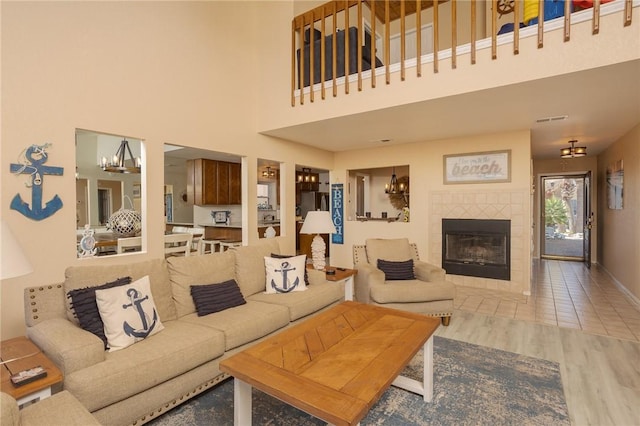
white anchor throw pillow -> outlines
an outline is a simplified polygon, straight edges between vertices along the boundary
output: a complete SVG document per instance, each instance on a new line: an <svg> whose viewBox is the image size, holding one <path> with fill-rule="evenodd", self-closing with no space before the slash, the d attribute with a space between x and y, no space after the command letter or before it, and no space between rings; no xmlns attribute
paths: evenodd
<svg viewBox="0 0 640 426"><path fill-rule="evenodd" d="M145 276L130 284L103 290L96 290L96 301L100 315L104 324L104 329L110 352L123 349L135 343L164 329L157 312L151 291L149 277Z"/></svg>
<svg viewBox="0 0 640 426"><path fill-rule="evenodd" d="M294 291L305 291L306 287L304 278L305 274L306 260L306 255L302 255L286 258L280 258L264 257L266 272L266 294L287 293Z"/></svg>

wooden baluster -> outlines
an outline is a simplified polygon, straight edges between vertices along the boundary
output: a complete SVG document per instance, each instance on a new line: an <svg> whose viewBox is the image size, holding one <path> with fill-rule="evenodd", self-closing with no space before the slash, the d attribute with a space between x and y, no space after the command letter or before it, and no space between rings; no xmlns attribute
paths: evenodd
<svg viewBox="0 0 640 426"><path fill-rule="evenodd" d="M457 0L451 0L451 22L452 27L451 58L451 63L452 69L457 69L457 59L456 55L457 51Z"/></svg>
<svg viewBox="0 0 640 426"><path fill-rule="evenodd" d="M624 26L628 26L631 25L632 21L632 0L625 0L624 19Z"/></svg>
<svg viewBox="0 0 640 426"><path fill-rule="evenodd" d="M438 73L438 61L439 39L438 34L439 30L438 19L438 0L433 0L433 23L434 29L433 40L434 46L433 53L433 57L434 73Z"/></svg>
<svg viewBox="0 0 640 426"><path fill-rule="evenodd" d="M571 17L571 6L572 2L568 1L565 1L564 16L564 41L566 42L570 41L570 37Z"/></svg>
<svg viewBox="0 0 640 426"><path fill-rule="evenodd" d="M514 55L519 54L519 23L520 19L519 6L519 1L514 1L514 19L513 42L513 51Z"/></svg>
<svg viewBox="0 0 640 426"><path fill-rule="evenodd" d="M497 0L492 0L492 21L491 25L492 41L492 58L493 60L497 59Z"/></svg>
<svg viewBox="0 0 640 426"><path fill-rule="evenodd" d="M314 102L315 71L315 24L313 10L310 15L311 18L310 23L309 33L310 41L309 39L310 49L310 56L309 65L310 71L309 76L310 80L310 102Z"/></svg>
<svg viewBox="0 0 640 426"><path fill-rule="evenodd" d="M471 64L476 64L476 44L477 34L476 36L477 30L477 9L476 0L471 0Z"/></svg>
<svg viewBox="0 0 640 426"><path fill-rule="evenodd" d="M538 19L538 48L542 48L543 46L544 23L544 1L539 1L538 8L539 6Z"/></svg>
<svg viewBox="0 0 640 426"><path fill-rule="evenodd" d="M305 46L304 39L304 30L305 24L304 17L301 17L300 34L300 62L299 60L300 72L299 74L300 78L300 97L299 101L302 106L304 103L304 63L305 65L304 56L305 51L304 46Z"/></svg>
<svg viewBox="0 0 640 426"><path fill-rule="evenodd" d="M401 53L400 51L401 59L401 81L405 81L405 59L406 55L405 46L406 42L405 25L405 2L401 0L400 4L400 8L401 12L400 15L401 23L400 21L401 43Z"/></svg>
<svg viewBox="0 0 640 426"><path fill-rule="evenodd" d="M375 0L370 2L371 12L371 54L372 60L371 85L372 89L376 87L376 59L377 55L376 42L376 17L375 10L377 2Z"/></svg>
<svg viewBox="0 0 640 426"><path fill-rule="evenodd" d="M363 20L362 11L362 0L357 0L358 23L357 27L358 33L357 31L358 39L357 51L358 85L358 91L362 91L362 43L362 37L363 31L362 24Z"/></svg>
<svg viewBox="0 0 640 426"><path fill-rule="evenodd" d="M416 0L416 59L417 59L416 63L416 67L417 77L421 77L422 73L421 72L421 58L422 54L421 49L421 10L422 12L421 4L421 0Z"/></svg>
<svg viewBox="0 0 640 426"><path fill-rule="evenodd" d="M386 78L386 84L390 84L390 11L390 7L389 0L385 0L385 46L384 51L385 62L386 72L385 70Z"/></svg>
<svg viewBox="0 0 640 426"><path fill-rule="evenodd" d="M294 107L295 105L295 97L296 67L296 52L295 54L296 47L296 43L295 38L297 33L296 30L296 19L292 19L292 33L291 40L292 38L291 49L291 106Z"/></svg>
<svg viewBox="0 0 640 426"><path fill-rule="evenodd" d="M325 15L326 15L325 10L323 5L322 9L321 26L321 44L320 42L321 50L321 97L324 101L326 94L325 84L326 76L326 38Z"/></svg>
<svg viewBox="0 0 640 426"><path fill-rule="evenodd" d="M594 0L593 5L593 11L592 30L592 34L594 35L599 33L600 11L600 0Z"/></svg>
<svg viewBox="0 0 640 426"><path fill-rule="evenodd" d="M344 48L345 58L344 62L345 64L345 94L349 94L349 81L350 69L349 34L349 1L345 0L344 12L345 30L345 50Z"/></svg>
<svg viewBox="0 0 640 426"><path fill-rule="evenodd" d="M332 48L332 69L333 91L333 97L337 97L337 85L336 81L337 67L337 40L336 42L337 34L337 8L336 2L333 2L333 25Z"/></svg>

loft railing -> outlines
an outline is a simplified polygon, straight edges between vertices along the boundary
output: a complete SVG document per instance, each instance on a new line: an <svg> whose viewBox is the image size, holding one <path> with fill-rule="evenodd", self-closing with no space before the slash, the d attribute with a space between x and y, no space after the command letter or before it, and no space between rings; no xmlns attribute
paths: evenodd
<svg viewBox="0 0 640 426"><path fill-rule="evenodd" d="M629 26L632 21L632 0L464 0L460 2L456 0L333 0L295 17L292 22L291 69L291 105L304 104L306 93L312 103L318 90L322 99L326 99L326 86L330 84L333 96L337 97L339 84L343 84L345 95L350 93L350 79L356 82L358 91L363 90L363 78L369 78L372 89L376 87L378 74L384 74L385 84L391 83L392 64L399 64L400 81L405 81L407 66L415 66L417 78L422 76L422 63L432 60L434 73L438 73L441 48L447 44L446 57L450 58L451 67L456 69L458 52L469 53L471 64L475 64L479 38L490 43L492 59L497 59L497 46L505 41L498 39L499 32L512 31L513 54L519 54L521 23L525 19L529 27L537 26L537 47L544 47L545 24L549 24L549 30L557 28L559 18L563 18L563 37L565 42L570 40L573 6L577 9L592 9L592 33L598 35L602 4L616 2L618 9L623 5L624 13L623 26ZM440 21L439 14L444 4L451 19ZM459 14L458 3L470 8ZM439 39L443 34L451 38L444 43ZM513 17L501 18L512 13ZM460 39L465 44L458 46ZM451 31L447 35L447 25Z"/></svg>

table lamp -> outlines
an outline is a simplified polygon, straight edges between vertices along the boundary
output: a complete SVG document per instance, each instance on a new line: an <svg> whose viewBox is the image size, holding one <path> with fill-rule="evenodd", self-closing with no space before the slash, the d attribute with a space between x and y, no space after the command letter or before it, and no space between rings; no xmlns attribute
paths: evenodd
<svg viewBox="0 0 640 426"><path fill-rule="evenodd" d="M0 279L6 279L28 274L33 271L32 267L24 254L20 245L9 228L4 221L0 221L0 237L1 241L0 252L1 265L0 272Z"/></svg>
<svg viewBox="0 0 640 426"><path fill-rule="evenodd" d="M326 265L325 256L326 245L323 238L319 234L335 233L336 231L329 211L309 211L307 214L302 227L299 233L306 234L316 234L312 241L311 247L312 257L312 262L315 269L319 270L323 270Z"/></svg>

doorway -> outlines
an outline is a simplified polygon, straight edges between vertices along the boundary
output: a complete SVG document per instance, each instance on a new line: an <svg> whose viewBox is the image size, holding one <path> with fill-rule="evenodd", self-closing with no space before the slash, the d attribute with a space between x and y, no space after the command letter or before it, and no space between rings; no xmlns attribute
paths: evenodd
<svg viewBox="0 0 640 426"><path fill-rule="evenodd" d="M542 222L540 241L541 258L580 261L590 264L590 237L589 233L592 213L590 203L590 173L575 175L543 176L541 184L541 224Z"/></svg>

